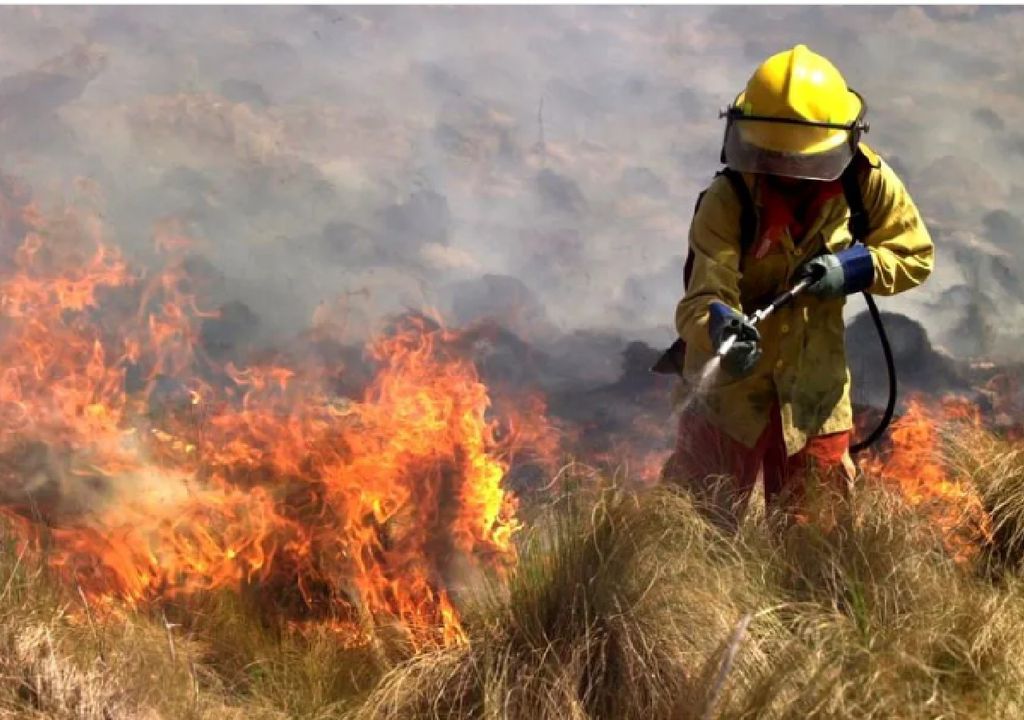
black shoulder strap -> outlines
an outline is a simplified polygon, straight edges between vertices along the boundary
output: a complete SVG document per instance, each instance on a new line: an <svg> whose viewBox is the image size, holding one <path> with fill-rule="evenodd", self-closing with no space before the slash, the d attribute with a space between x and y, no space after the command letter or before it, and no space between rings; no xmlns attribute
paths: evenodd
<svg viewBox="0 0 1024 720"><path fill-rule="evenodd" d="M730 183L735 194L741 205L740 230L740 245L741 253L741 259L753 245L756 239L757 221L756 210L752 196L741 174L733 169L726 167L718 173L726 178Z"/></svg>
<svg viewBox="0 0 1024 720"><path fill-rule="evenodd" d="M755 206L749 189L740 173L727 167L716 173L716 177L720 175L725 177L729 182L741 206L740 225L740 260L753 245L756 238L757 218ZM688 285L692 273L693 259L692 249L687 255L684 267L684 284ZM695 216L706 193L706 189L699 194L694 209Z"/></svg>
<svg viewBox="0 0 1024 720"><path fill-rule="evenodd" d="M849 230L854 242L864 242L870 232L869 218L865 207L860 182L860 177L863 165L858 154L848 165L841 175L841 181L846 202L850 210L850 216L848 224Z"/></svg>

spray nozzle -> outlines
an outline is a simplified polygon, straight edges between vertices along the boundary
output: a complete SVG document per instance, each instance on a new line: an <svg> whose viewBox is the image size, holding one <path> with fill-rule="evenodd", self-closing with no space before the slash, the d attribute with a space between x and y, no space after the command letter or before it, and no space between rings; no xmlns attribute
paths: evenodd
<svg viewBox="0 0 1024 720"><path fill-rule="evenodd" d="M715 354L719 357L724 357L733 347L742 333L743 327L755 328L762 321L773 313L779 308L787 304L816 281L814 277L809 276L801 279L791 288L778 296L766 306L757 310L749 315L744 315L741 322L737 317L735 321L735 328L729 327L730 334L722 341ZM808 270L813 272L813 267Z"/></svg>
<svg viewBox="0 0 1024 720"><path fill-rule="evenodd" d="M721 344L716 352L716 355L721 358L727 355L739 337L738 333L728 336Z"/></svg>

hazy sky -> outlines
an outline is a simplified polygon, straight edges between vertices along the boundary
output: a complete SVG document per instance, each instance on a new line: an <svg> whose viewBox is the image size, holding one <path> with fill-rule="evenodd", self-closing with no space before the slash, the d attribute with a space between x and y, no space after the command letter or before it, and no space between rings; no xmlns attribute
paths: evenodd
<svg viewBox="0 0 1024 720"><path fill-rule="evenodd" d="M657 342L670 339L673 308L679 295L686 232L696 194L716 171L722 130L718 115L763 57L801 41L832 58L869 104L869 140L901 173L928 220L939 244L938 270L925 288L884 305L912 313L940 334L962 319L966 302L992 302L1022 321L1019 278L1024 249L1019 203L1024 155L1024 11L1013 8L584 8L383 8L22 7L0 9L0 171L28 178L40 198L73 198L78 177L96 180L111 233L144 258L156 223L175 218L271 329L305 325L317 304L343 294L371 319L386 311L432 303L458 319L480 309L509 315L525 334L598 327Z"/></svg>

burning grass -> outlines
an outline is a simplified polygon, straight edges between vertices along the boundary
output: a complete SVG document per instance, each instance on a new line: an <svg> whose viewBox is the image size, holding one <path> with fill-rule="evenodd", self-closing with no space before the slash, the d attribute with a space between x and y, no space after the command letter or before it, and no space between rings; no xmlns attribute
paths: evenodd
<svg viewBox="0 0 1024 720"><path fill-rule="evenodd" d="M15 541L7 536L0 571L0 716L78 720L107 720L135 718L244 718L276 720L294 717L324 717L350 706L371 688L384 660L369 648L348 649L338 643L336 635L325 632L300 635L264 623L242 597L230 593L191 598L189 608L171 606L158 613L126 613L116 618L99 618L90 611L84 594L71 593L40 560L15 551Z"/></svg>
<svg viewBox="0 0 1024 720"><path fill-rule="evenodd" d="M489 414L490 398L472 363L455 349L460 337L421 316L407 316L366 348L377 373L357 397L336 394L337 367L283 356L245 365L215 361L200 343L202 322L210 318L185 259L168 256L165 268L148 276L134 269L104 241L95 218L70 212L56 219L25 210L28 232L10 250L9 266L0 275L0 354L6 358L0 381L0 502L14 529L98 609L117 611L199 594L258 585L277 596L276 609L295 624L329 625L350 644L365 644L370 627L393 618L414 648L457 643L462 633L447 590L451 560L499 569L513 562L516 500L501 484L520 440L544 433L509 430ZM188 246L184 238L161 238L164 248Z"/></svg>
<svg viewBox="0 0 1024 720"><path fill-rule="evenodd" d="M773 516L751 515L735 538L725 538L706 524L686 496L671 490L606 487L589 475L569 472L565 491L531 516L517 540L519 562L513 570L469 583L457 596L462 637L450 645L414 650L401 629L383 622L371 628L366 643L354 645L329 624L295 626L263 609L260 587L194 593L112 618L86 613L88 596L60 582L60 574L9 537L0 572L0 709L14 716L85 718L131 717L406 718L676 718L831 717L841 718L1018 717L1024 705L1024 586L1019 575L1024 459L1017 448L971 421L932 418L937 425L933 451L948 483L965 486L927 501L909 502L901 485L866 478L827 528L813 523L786 524ZM941 505L971 488L992 521L970 555L952 543ZM881 457L878 467L895 467Z"/></svg>
<svg viewBox="0 0 1024 720"><path fill-rule="evenodd" d="M572 435L552 435L540 397L518 391L494 398L465 351L473 336L410 314L366 348L371 372L358 391L340 392L339 367L304 346L261 358L235 358L203 347L202 282L177 253L189 243L178 235L157 237L169 259L162 271L142 274L106 242L97 218L72 211L46 215L25 204L0 241L0 501L5 545L0 549L0 715L17 717L100 718L505 718L601 720L776 717L1019 717L1024 709L1024 584L1024 458L1016 442L992 435L972 407L915 403L892 429L890 449L864 462L865 480L821 522L782 523L778 517L751 515L734 538L709 528L683 495L642 482L612 485L575 467L519 498L506 485L519 456L534 457L534 474L547 472Z"/></svg>

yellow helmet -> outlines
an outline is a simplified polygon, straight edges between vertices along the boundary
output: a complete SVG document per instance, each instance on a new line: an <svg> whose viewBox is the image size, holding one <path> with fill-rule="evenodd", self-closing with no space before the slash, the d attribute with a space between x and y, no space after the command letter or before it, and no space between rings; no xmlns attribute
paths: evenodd
<svg viewBox="0 0 1024 720"><path fill-rule="evenodd" d="M852 159L861 133L868 131L864 119L866 107L859 95L848 87L843 77L831 62L801 44L770 57L755 70L746 87L726 113L727 121L723 160L734 170L819 180L835 180Z"/></svg>

